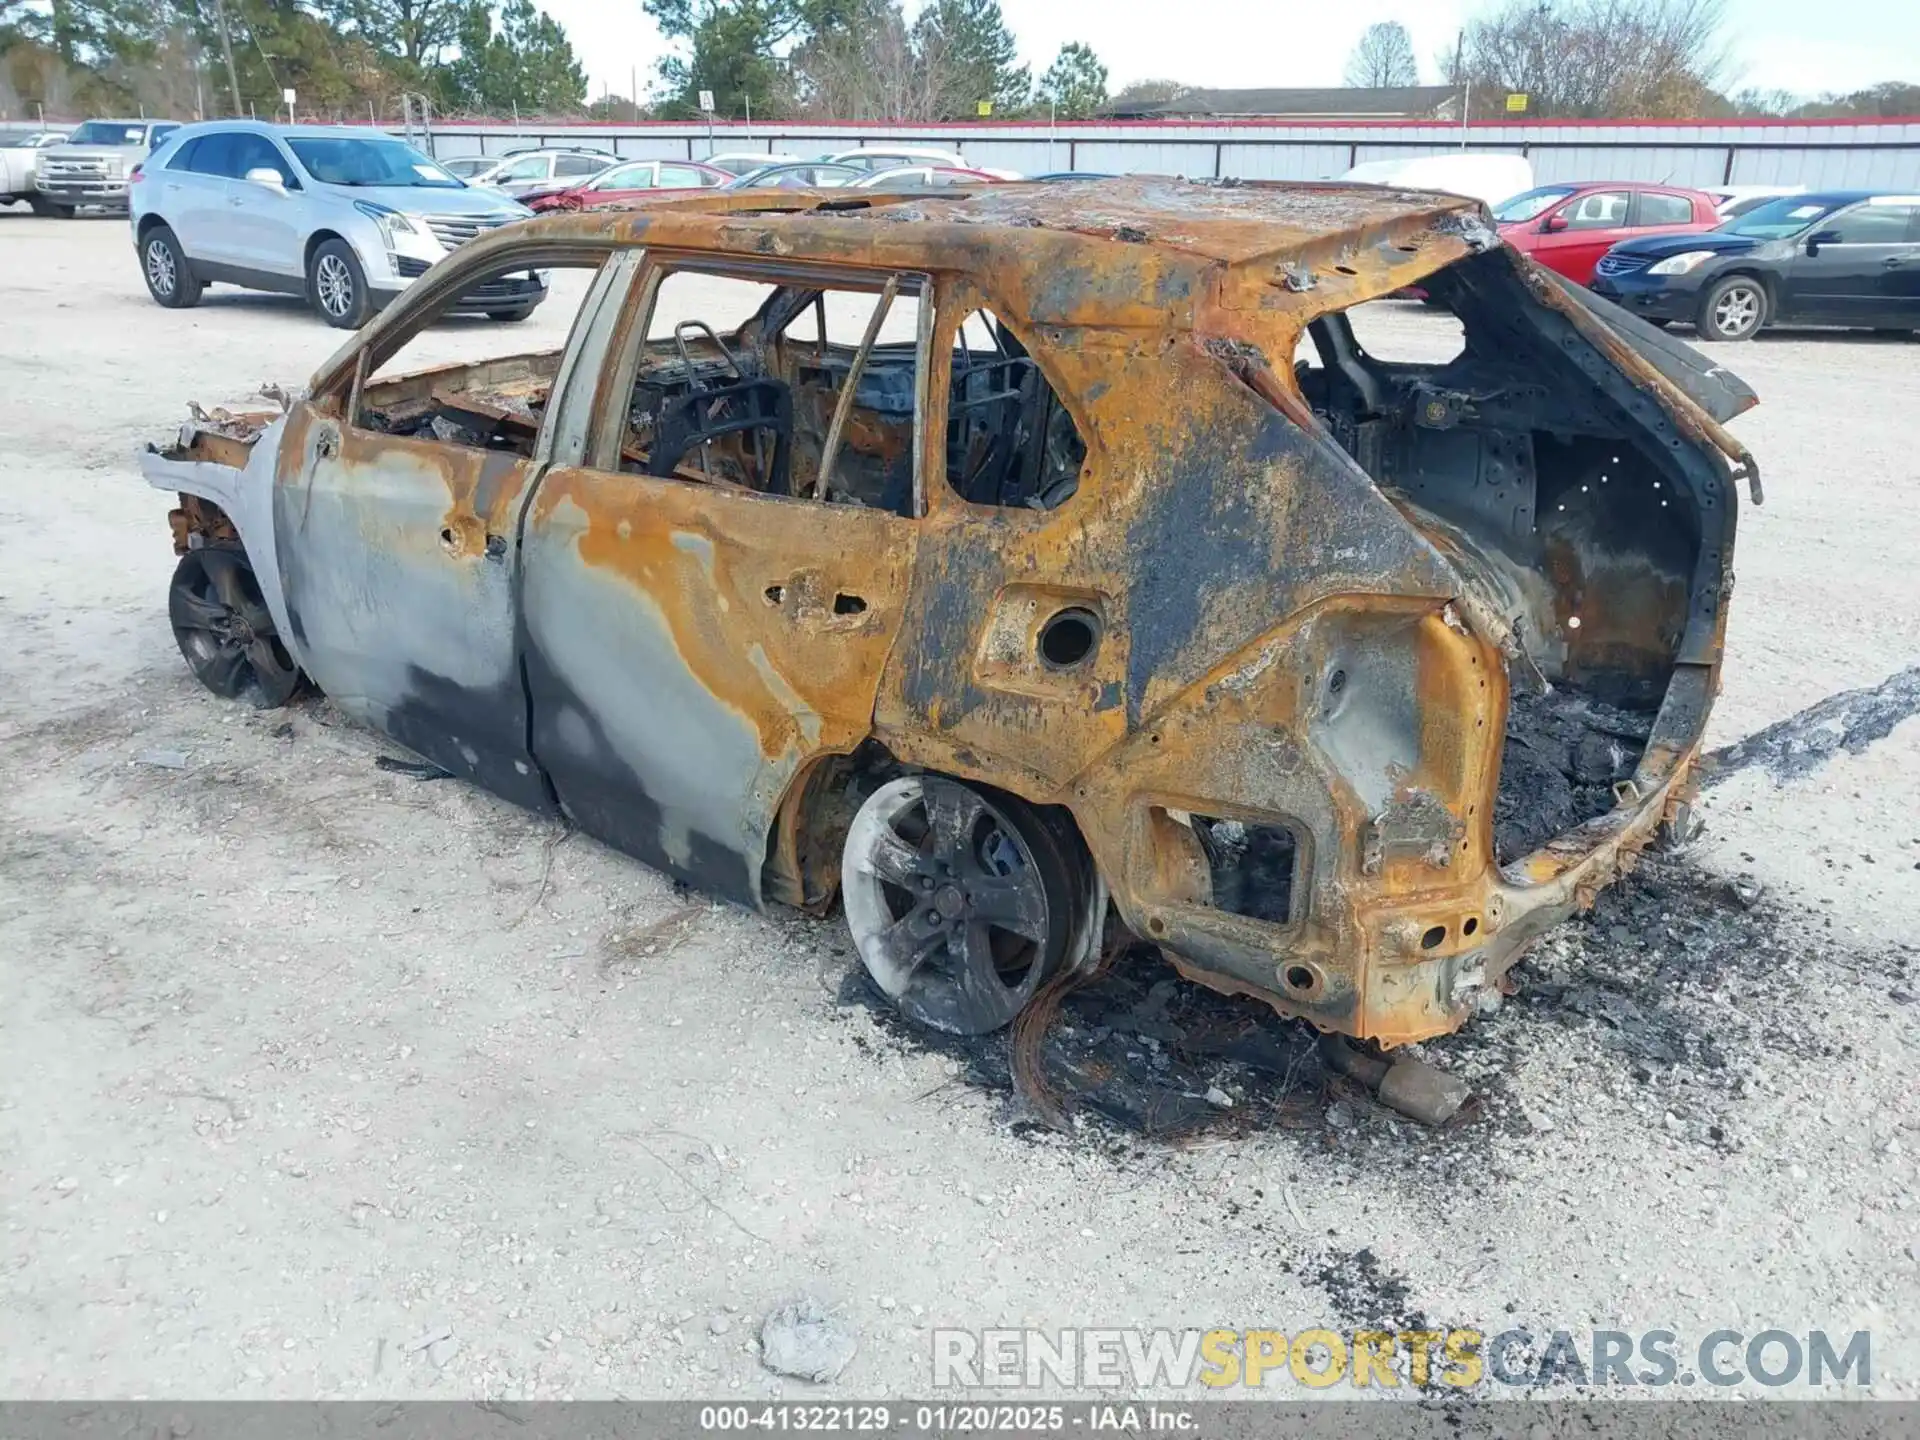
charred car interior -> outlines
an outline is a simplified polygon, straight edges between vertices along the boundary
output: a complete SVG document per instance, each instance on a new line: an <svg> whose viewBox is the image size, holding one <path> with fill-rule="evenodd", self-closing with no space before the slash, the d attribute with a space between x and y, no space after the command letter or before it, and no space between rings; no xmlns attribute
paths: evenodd
<svg viewBox="0 0 1920 1440"><path fill-rule="evenodd" d="M665 292L690 270L664 274L647 336L634 365L618 462L622 471L792 498L815 498L914 515L913 444L921 361L918 340L880 340L887 327L912 329L926 277L896 277L870 292L834 291L836 298L865 299L868 312L845 339L832 335L826 286L759 285L766 298L747 322L727 331L705 318L663 318ZM1073 421L1017 337L990 312L979 310L957 326L949 366L945 470L954 491L972 503L1053 508L1074 494L1086 452ZM361 416L370 430L531 457L561 358L557 350L399 378L364 391Z"/></svg>
<svg viewBox="0 0 1920 1440"><path fill-rule="evenodd" d="M1464 346L1457 357L1438 365L1381 362L1366 351L1343 312L1316 319L1307 328L1316 360L1295 366L1300 392L1330 435L1481 588L1511 628L1510 698L1494 820L1494 858L1508 864L1560 833L1608 811L1638 765L1693 616L1692 596L1710 597L1731 514L1711 476L1688 474L1689 451L1653 444L1634 422L1632 408L1582 379L1561 348L1509 320L1498 297L1499 269L1470 259L1430 277L1427 296L1461 320Z"/></svg>
<svg viewBox="0 0 1920 1440"><path fill-rule="evenodd" d="M469 245L341 350L284 413L202 420L145 459L149 483L178 494L173 624L189 664L217 692L279 704L299 678L438 766L580 828L719 897L824 912L838 899L872 980L912 1018L975 1033L1009 1023L1050 977L1090 966L1112 929L1156 943L1185 976L1387 1047L1455 1029L1485 1003L1529 944L1615 878L1684 802L1720 665L1739 478L1759 490L1754 461L1723 427L1754 395L1682 346L1550 278L1504 246L1473 201L1379 188L1126 180L879 195L855 208L824 193L711 194L528 222ZM534 264L591 270L587 299L564 349L384 378L380 368L477 278ZM1416 284L1460 324L1459 354L1434 362L1383 358L1356 335L1356 309Z"/></svg>

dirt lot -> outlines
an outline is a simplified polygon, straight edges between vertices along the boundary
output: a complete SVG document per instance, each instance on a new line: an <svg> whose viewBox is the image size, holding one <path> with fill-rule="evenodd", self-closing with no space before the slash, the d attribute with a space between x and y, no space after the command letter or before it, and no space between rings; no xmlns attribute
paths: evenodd
<svg viewBox="0 0 1920 1440"><path fill-rule="evenodd" d="M930 1046L871 1008L839 922L770 921L684 897L659 875L469 789L375 767L394 748L311 700L268 714L214 700L191 680L166 625L169 499L144 487L132 455L184 419L186 400L241 405L262 380L298 385L342 339L292 301L214 289L200 309L169 313L148 301L122 221L45 221L4 212L0 523L0 1186L6 1217L0 1392L10 1397L805 1394L761 1368L752 1341L764 1312L803 1291L842 1308L861 1343L832 1394L926 1393L933 1326L1429 1324L1486 1328L1873 1332L1874 1393L1920 1396L1920 1087L1914 1082L1920 1007L1920 683L1907 682L1744 753L1704 798L1705 836L1549 939L1504 1010L1425 1052L1481 1091L1468 1124L1424 1133L1290 1060L1293 1032L1255 1011L1202 997L1142 960L1072 1006L1050 1052L1068 1069L1116 1055L1139 1085L1092 1081L1073 1135L1026 1125L1003 1084L1004 1046ZM1764 406L1735 425L1764 463L1768 505L1743 517L1730 655L1711 743L1724 746L1920 661L1920 341L1790 334L1716 352L1760 389ZM426 338L419 359L507 342L490 326L453 325ZM510 340L559 344L571 308L556 300ZM1378 320L1413 345L1433 342L1433 320L1396 306ZM1237 1099L1229 1112L1193 1103L1213 1083ZM408 1350L442 1328L456 1344Z"/></svg>

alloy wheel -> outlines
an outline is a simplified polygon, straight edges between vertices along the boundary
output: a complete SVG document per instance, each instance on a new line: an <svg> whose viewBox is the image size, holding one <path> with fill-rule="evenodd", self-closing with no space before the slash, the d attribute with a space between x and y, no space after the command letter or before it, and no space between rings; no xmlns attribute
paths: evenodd
<svg viewBox="0 0 1920 1440"><path fill-rule="evenodd" d="M226 698L247 698L258 708L274 708L286 702L298 687L301 673L280 638L245 556L232 550L202 548L182 557L169 592L169 616L178 646L197 678L209 689Z"/></svg>
<svg viewBox="0 0 1920 1440"><path fill-rule="evenodd" d="M1761 302L1758 292L1750 286L1735 286L1725 291L1714 304L1713 315L1715 326L1724 334L1730 336L1744 335L1753 328L1759 319Z"/></svg>
<svg viewBox="0 0 1920 1440"><path fill-rule="evenodd" d="M324 254L318 260L315 272L316 291L321 306L329 315L339 318L349 313L354 303L354 281L343 259L333 254Z"/></svg>
<svg viewBox="0 0 1920 1440"><path fill-rule="evenodd" d="M158 237L149 239L145 248L145 272L149 283L157 294L171 297L174 292L178 279L176 266L171 249Z"/></svg>
<svg viewBox="0 0 1920 1440"><path fill-rule="evenodd" d="M913 775L888 782L867 799L852 822L843 854L842 887L848 923L861 958L876 984L909 1017L936 1030L964 1034L984 1033L1010 1022L1057 964L1077 916L1066 914L1081 898L1033 814L1010 797L995 799L964 783L934 775Z"/></svg>

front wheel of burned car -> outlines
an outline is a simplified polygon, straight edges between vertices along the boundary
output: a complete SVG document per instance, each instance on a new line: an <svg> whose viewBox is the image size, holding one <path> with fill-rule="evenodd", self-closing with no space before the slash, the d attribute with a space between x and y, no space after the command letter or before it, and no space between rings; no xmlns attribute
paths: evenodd
<svg viewBox="0 0 1920 1440"><path fill-rule="evenodd" d="M1711 285L1702 297L1696 319L1696 331L1700 339L1707 341L1737 341L1749 339L1761 329L1767 317L1769 302L1764 284L1755 277L1743 274L1725 277Z"/></svg>
<svg viewBox="0 0 1920 1440"><path fill-rule="evenodd" d="M180 559L169 592L169 616L179 649L200 682L222 698L245 699L261 710L284 705L300 687L302 674L280 638L245 552L234 548L210 547L191 550Z"/></svg>
<svg viewBox="0 0 1920 1440"><path fill-rule="evenodd" d="M1012 795L933 774L915 774L885 783L862 804L849 828L842 855L841 883L848 924L861 959L876 984L909 1019L949 1034L982 1034L1008 1025L1061 964L1086 948L1098 889L1079 839Z"/></svg>

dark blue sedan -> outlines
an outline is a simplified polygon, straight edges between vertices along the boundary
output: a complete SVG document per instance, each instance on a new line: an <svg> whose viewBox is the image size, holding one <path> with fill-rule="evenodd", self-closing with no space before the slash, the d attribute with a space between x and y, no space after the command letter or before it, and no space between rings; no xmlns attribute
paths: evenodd
<svg viewBox="0 0 1920 1440"><path fill-rule="evenodd" d="M1920 195L1847 190L1780 196L1710 232L1638 236L1615 245L1597 262L1592 289L1636 315L1657 322L1690 321L1701 340L1744 341L1771 323L1806 324L1893 330L1920 330Z"/></svg>

